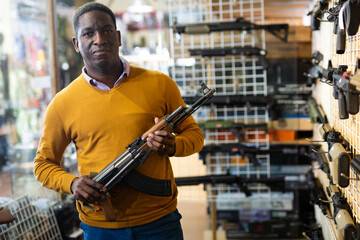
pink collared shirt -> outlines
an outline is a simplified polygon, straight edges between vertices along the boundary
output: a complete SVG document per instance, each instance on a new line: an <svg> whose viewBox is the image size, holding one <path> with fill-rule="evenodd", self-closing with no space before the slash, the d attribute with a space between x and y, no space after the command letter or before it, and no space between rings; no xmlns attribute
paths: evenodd
<svg viewBox="0 0 360 240"><path fill-rule="evenodd" d="M97 88L104 90L110 90L110 88L106 85L90 77L86 72L85 67L82 68L82 73L84 76L84 77L89 84ZM124 77L129 76L130 72L130 66L127 60L120 56L120 59L123 65L124 69L123 73L120 76L113 86L114 87L119 84Z"/></svg>

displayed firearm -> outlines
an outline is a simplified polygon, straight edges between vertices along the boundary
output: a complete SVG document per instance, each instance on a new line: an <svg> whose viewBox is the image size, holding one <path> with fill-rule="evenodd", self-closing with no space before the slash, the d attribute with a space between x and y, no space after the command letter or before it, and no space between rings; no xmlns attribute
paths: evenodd
<svg viewBox="0 0 360 240"><path fill-rule="evenodd" d="M320 23L322 18L325 11L328 7L328 4L329 0L318 0L315 4L312 10L306 15L311 16L311 29L312 31L321 29L320 28Z"/></svg>
<svg viewBox="0 0 360 240"><path fill-rule="evenodd" d="M328 201L324 201L326 200L326 195L319 179L315 178L313 171L309 170L306 176L307 178L307 184L309 185L310 193L310 203L318 206L323 214L326 216L327 214L327 210L329 210L329 205Z"/></svg>
<svg viewBox="0 0 360 240"><path fill-rule="evenodd" d="M218 121L212 120L214 121L208 121L200 123L198 123L199 127L206 130L223 129L230 129L233 134L235 135L239 142L242 142L244 139L243 135L244 136L246 132L246 129L254 129L254 128L258 129L258 128L267 130L268 124L266 123L257 123L249 124L239 123L235 123L232 121Z"/></svg>
<svg viewBox="0 0 360 240"><path fill-rule="evenodd" d="M323 54L322 54L318 51L314 51L312 55L311 60L312 67L310 68L308 73L304 73L304 74L307 78L307 83L305 84L309 87L311 87L314 82L318 79L320 79L324 76L322 74L324 70L325 69L318 65L320 64L320 63L323 59Z"/></svg>
<svg viewBox="0 0 360 240"><path fill-rule="evenodd" d="M253 56L257 56L262 67L265 69L269 66L268 65L265 57L267 53L266 50L255 47L233 47L231 48L224 48L202 49L189 49L190 55L191 56L197 56L206 57L234 55Z"/></svg>
<svg viewBox="0 0 360 240"><path fill-rule="evenodd" d="M346 34L343 27L343 10L342 10L344 3L348 1L349 0L340 0L334 4L336 5L327 11L329 14L327 18L328 21L334 23L333 29L333 33L337 35L336 53L339 54L343 54L345 50L346 36Z"/></svg>
<svg viewBox="0 0 360 240"><path fill-rule="evenodd" d="M262 149L258 147L251 147L244 144L238 143L232 143L234 144L211 145L205 145L199 153L199 157L205 162L207 154L221 152L238 154L243 157L247 157L252 164L256 167L261 165L257 159L257 155L262 155L274 153L277 153L285 155L293 155L298 156L302 154L307 154L304 153L302 148L292 147L294 148L288 147L273 148L267 149Z"/></svg>
<svg viewBox="0 0 360 240"><path fill-rule="evenodd" d="M323 109L321 105L317 104L314 98L310 97L307 102L308 110L310 117L312 123L319 123L324 124L328 123L328 121Z"/></svg>
<svg viewBox="0 0 360 240"><path fill-rule="evenodd" d="M272 120L274 120L278 119L278 115L276 111L275 110L276 100L273 96L267 95L269 96L259 95L243 95L245 96L237 95L225 95L221 96L219 95L214 97L205 103L208 105L212 104L219 105L224 105L231 106L238 105L242 105L246 106L250 111L252 107L262 107L260 106L266 107ZM197 101L200 97L201 96L187 96L183 97L183 99L187 104L191 104Z"/></svg>
<svg viewBox="0 0 360 240"><path fill-rule="evenodd" d="M360 155L355 155L351 162L351 166L353 169L357 174L360 174Z"/></svg>
<svg viewBox="0 0 360 240"><path fill-rule="evenodd" d="M209 89L203 82L202 85L203 96L191 106L185 107L181 106L172 113L164 117L140 137L139 137L127 147L127 150L112 162L99 173L92 178L94 180L102 184L106 187L106 192L99 191L105 195L105 199L98 205L94 205L94 210L98 210L102 209L107 220L111 221L116 218L111 205L109 191L111 191L113 187L123 181L135 188L149 194L156 189L143 189L136 185L136 181L139 181L139 175L149 180L156 180L143 175L134 170L145 161L152 151L146 143L146 139L149 134L162 129L171 128L168 130L173 130L180 124L208 101L213 96L215 91L214 89ZM131 176L135 176L135 180L135 184L131 184ZM170 184L167 182L164 183L164 188L168 188ZM160 188L160 193L163 192ZM166 195L171 195L171 192Z"/></svg>
<svg viewBox="0 0 360 240"><path fill-rule="evenodd" d="M177 186L187 186L203 184L237 184L240 190L244 192L246 196L250 196L251 192L248 188L248 184L255 183L261 183L267 185L271 187L275 187L278 189L283 190L285 185L285 176L266 178L253 178L247 177L235 176L228 174L219 174L217 175L194 176L188 177L176 177L175 182Z"/></svg>
<svg viewBox="0 0 360 240"><path fill-rule="evenodd" d="M357 0L342 0L338 2L337 6L329 10L330 15L328 19L330 21L334 21L334 33L337 34L337 38L336 53L338 54L342 54L345 52L346 40L346 33L350 36L354 36L357 32L359 27L360 19L359 13L360 9L360 2Z"/></svg>
<svg viewBox="0 0 360 240"><path fill-rule="evenodd" d="M325 78L329 80L334 87L333 94L334 98L338 100L339 108L339 115L340 119L347 119L349 114L356 115L359 111L359 94L356 90L356 87L350 83L350 75L346 68L349 68L345 65L339 65L338 68L332 68L331 60L329 63L328 69L325 73Z"/></svg>
<svg viewBox="0 0 360 240"><path fill-rule="evenodd" d="M333 86L333 94L334 98L338 100L339 108L339 119L347 119L349 116L349 114L356 115L359 111L359 92L356 91L356 87L350 83L352 76L347 70L348 66L344 65L339 65L338 68L333 68L331 61L329 61L327 70L316 64L314 66L309 73L308 76L310 78L317 79L315 78L325 79L327 84ZM320 59L320 53L316 52L312 55L319 59Z"/></svg>
<svg viewBox="0 0 360 240"><path fill-rule="evenodd" d="M253 23L246 21L241 17L234 21L226 22L204 23L200 23L181 25L173 24L173 31L179 34L206 34L211 32L226 31L234 30L243 31L256 30L261 29L265 30L269 32L282 41L287 42L289 24L273 24L261 25Z"/></svg>
<svg viewBox="0 0 360 240"><path fill-rule="evenodd" d="M332 218L336 226L336 230L338 239L350 240L354 239L356 232L356 228L352 218L350 214L351 210L346 198L341 196L341 193L336 185L330 183L326 188L327 199L331 202L330 206L330 210Z"/></svg>
<svg viewBox="0 0 360 240"><path fill-rule="evenodd" d="M324 240L321 227L318 225L314 226L310 226L310 230L309 228L308 230L303 232L303 235L306 239L311 240Z"/></svg>
<svg viewBox="0 0 360 240"><path fill-rule="evenodd" d="M319 130L321 135L324 141L328 142L328 156L330 167L331 177L333 184L337 184L341 187L345 188L349 185L349 181L350 167L351 157L345 149L347 147L344 140L339 132L336 131L327 124L323 124Z"/></svg>

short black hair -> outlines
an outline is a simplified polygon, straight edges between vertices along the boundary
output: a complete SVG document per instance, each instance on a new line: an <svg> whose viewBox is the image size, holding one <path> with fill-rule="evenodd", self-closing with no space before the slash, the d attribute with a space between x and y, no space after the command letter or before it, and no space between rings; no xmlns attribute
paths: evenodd
<svg viewBox="0 0 360 240"><path fill-rule="evenodd" d="M82 15L88 12L95 11L101 11L106 13L110 16L115 27L116 29L116 21L115 16L111 9L110 9L106 6L100 3L94 2L91 2L87 3L78 8L73 17L73 26L76 36L77 36L78 29L79 19Z"/></svg>

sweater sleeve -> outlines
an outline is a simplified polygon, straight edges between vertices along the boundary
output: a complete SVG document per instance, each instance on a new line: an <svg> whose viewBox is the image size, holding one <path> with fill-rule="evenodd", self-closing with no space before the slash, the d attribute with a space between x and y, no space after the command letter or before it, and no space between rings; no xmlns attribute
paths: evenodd
<svg viewBox="0 0 360 240"><path fill-rule="evenodd" d="M175 129L175 132L177 135L175 139L175 147L176 147L175 151L174 156L179 157L189 156L190 155L199 152L203 148L204 144L204 135L202 131L199 127L192 116L190 116ZM175 82L171 78L169 86L167 92L168 93L167 98L167 102L170 103L170 107L171 111L175 110L180 106L187 107L183 100L178 87Z"/></svg>
<svg viewBox="0 0 360 240"><path fill-rule="evenodd" d="M36 178L43 186L54 190L61 193L71 193L70 187L72 182L75 177L63 169L61 165L63 154L70 141L66 136L62 122L55 109L54 99L49 105L46 111L44 122L43 131L34 161L34 174Z"/></svg>

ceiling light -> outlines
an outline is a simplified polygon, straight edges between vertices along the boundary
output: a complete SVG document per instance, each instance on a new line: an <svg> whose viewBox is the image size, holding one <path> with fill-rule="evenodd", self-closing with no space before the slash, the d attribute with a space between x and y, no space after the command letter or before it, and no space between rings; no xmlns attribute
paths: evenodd
<svg viewBox="0 0 360 240"><path fill-rule="evenodd" d="M153 11L153 7L142 0L136 0L127 8L128 12L141 13L146 13L151 12Z"/></svg>

